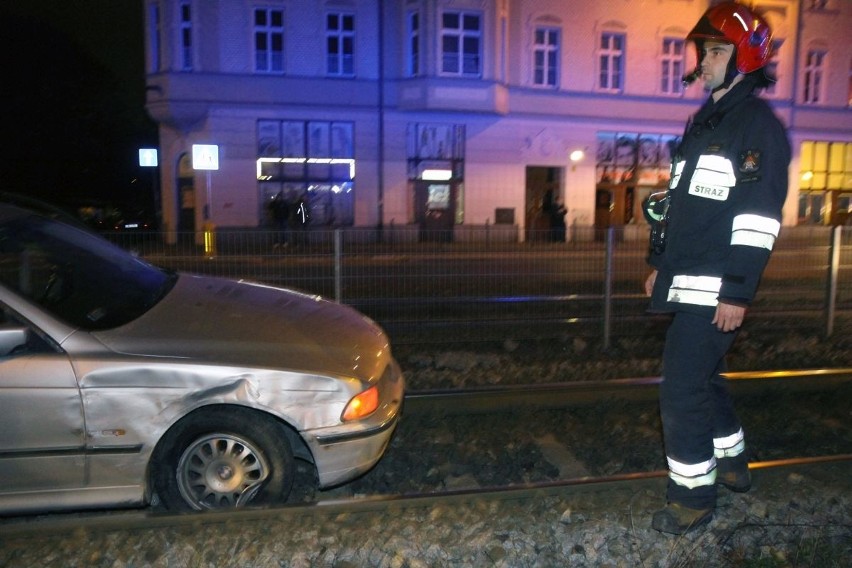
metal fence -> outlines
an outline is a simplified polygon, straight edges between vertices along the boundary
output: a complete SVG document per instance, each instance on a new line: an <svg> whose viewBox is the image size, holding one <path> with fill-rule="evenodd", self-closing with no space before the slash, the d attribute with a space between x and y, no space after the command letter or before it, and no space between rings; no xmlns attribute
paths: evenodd
<svg viewBox="0 0 852 568"><path fill-rule="evenodd" d="M468 233L463 240L449 240L446 234L417 232L414 239L384 238L374 230L342 229L330 231L309 231L291 236L291 242L279 245L275 231L219 231L209 235L177 234L174 244L166 244L162 233L110 233L105 236L156 265L185 272L249 280L293 288L327 297L360 309L384 325L430 323L509 321L522 325L559 320L585 326L588 333L602 334L606 343L611 334L628 333L645 314L647 303L642 287L649 270L646 263L647 239L643 233L629 234L612 228L572 242L550 242L547 234L530 234L525 242L492 238L488 233ZM795 313L818 319L826 334L831 334L838 311L852 309L852 232L838 227L797 227L782 229L752 309L763 313Z"/></svg>

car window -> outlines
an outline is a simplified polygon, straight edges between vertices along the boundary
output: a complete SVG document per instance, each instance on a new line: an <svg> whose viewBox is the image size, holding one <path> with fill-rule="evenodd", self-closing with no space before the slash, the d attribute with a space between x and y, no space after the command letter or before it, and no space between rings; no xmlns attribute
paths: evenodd
<svg viewBox="0 0 852 568"><path fill-rule="evenodd" d="M21 213L18 208L11 213L6 209L0 215L0 282L43 308L68 324L88 330L102 330L121 326L139 317L163 297L174 284L176 275L148 264L102 238L78 227L36 214Z"/></svg>
<svg viewBox="0 0 852 568"><path fill-rule="evenodd" d="M0 358L26 354L61 352L61 348L52 340L41 331L4 304L0 303L0 334L6 333L10 334L15 331L22 331L25 337L23 342L14 340L12 335L2 338L0 352Z"/></svg>

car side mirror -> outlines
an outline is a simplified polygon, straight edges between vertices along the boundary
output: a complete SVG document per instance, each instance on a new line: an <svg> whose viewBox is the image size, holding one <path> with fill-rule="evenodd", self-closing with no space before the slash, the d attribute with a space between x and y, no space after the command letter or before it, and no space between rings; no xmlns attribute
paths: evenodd
<svg viewBox="0 0 852 568"><path fill-rule="evenodd" d="M25 328L0 328L0 357L6 357L27 344L27 336L28 330Z"/></svg>

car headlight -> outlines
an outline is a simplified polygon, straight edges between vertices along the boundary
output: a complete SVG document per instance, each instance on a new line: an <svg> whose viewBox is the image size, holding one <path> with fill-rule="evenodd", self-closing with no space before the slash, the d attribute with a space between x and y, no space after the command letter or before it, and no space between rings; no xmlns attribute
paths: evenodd
<svg viewBox="0 0 852 568"><path fill-rule="evenodd" d="M360 419L366 417L378 408L379 400L379 392L378 387L374 385L358 394L349 401L343 411L341 418L344 422Z"/></svg>

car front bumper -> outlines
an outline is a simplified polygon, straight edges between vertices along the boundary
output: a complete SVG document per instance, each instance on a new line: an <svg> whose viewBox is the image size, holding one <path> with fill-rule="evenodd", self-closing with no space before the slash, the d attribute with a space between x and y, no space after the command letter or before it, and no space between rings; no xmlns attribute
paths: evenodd
<svg viewBox="0 0 852 568"><path fill-rule="evenodd" d="M301 432L313 456L317 472L319 487L324 489L350 481L361 475L370 469L380 460L386 449L401 416L404 393L404 378L395 360L389 366L378 384L380 392L379 406L375 412L365 419L332 427L322 428Z"/></svg>

